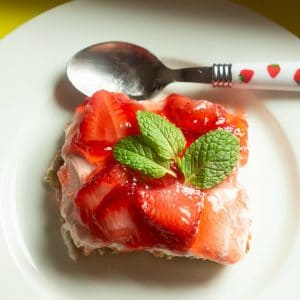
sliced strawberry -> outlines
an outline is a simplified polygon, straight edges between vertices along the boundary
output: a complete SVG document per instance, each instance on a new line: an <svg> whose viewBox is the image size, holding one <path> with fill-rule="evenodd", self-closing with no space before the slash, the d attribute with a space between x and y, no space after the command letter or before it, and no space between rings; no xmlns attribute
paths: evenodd
<svg viewBox="0 0 300 300"><path fill-rule="evenodd" d="M187 140L187 146L189 146L196 138L209 131L219 128L223 128L233 133L240 139L241 151L241 162L242 164L246 163L248 154L247 143L247 138L248 124L244 119L226 112L223 106L203 100L196 101L184 96L173 94L166 98L166 104L164 109L164 113L168 118L171 121L184 130L184 133Z"/></svg>
<svg viewBox="0 0 300 300"><path fill-rule="evenodd" d="M170 121L174 122L176 126L177 126L188 132L198 136L198 137L202 135L211 130L217 129L220 125L224 123L225 110L221 105L212 103L204 100L193 100L187 97L175 94L172 94L166 98L166 104L164 109L164 113Z"/></svg>
<svg viewBox="0 0 300 300"><path fill-rule="evenodd" d="M190 187L187 187L177 182L177 183L161 188L140 189L137 193L137 206L141 215L152 228L156 231L158 236L160 236L160 243L162 246L166 246L170 249L183 250L189 247L195 235L200 218L200 214L202 202L202 194L200 191Z"/></svg>
<svg viewBox="0 0 300 300"><path fill-rule="evenodd" d="M239 117L229 113L227 113L225 118L225 122L221 127L237 136L240 140L240 152L241 156L240 158L240 162L243 166L247 161L248 157L248 146L247 148L248 140L248 125L247 121L242 118Z"/></svg>
<svg viewBox="0 0 300 300"><path fill-rule="evenodd" d="M74 200L75 205L77 208L81 222L85 225L95 234L103 238L102 234L94 223L94 215L97 208L101 203L105 197L107 195L117 186L124 183L127 179L127 175L124 168L120 165L116 165L108 168L97 175L81 188Z"/></svg>
<svg viewBox="0 0 300 300"><path fill-rule="evenodd" d="M129 244L127 243L138 245L140 237L138 228L134 220L134 215L135 215L133 203L134 203L134 199L131 194L130 190L130 186L120 185L108 194L106 196L101 204L99 205L95 214L95 222L99 229L104 235L109 243L109 244L116 243Z"/></svg>
<svg viewBox="0 0 300 300"><path fill-rule="evenodd" d="M122 94L109 93L109 92L102 90L95 93L87 103L83 118L80 124L80 139L85 142L97 142L101 141L111 145L128 134L132 125L131 121L134 120L134 110L132 116L128 116L129 112L124 110L122 106L127 105L125 104L131 100L126 95ZM129 104L128 109L129 111Z"/></svg>
<svg viewBox="0 0 300 300"><path fill-rule="evenodd" d="M78 131L72 142L72 150L88 159L91 162L95 162L100 161L111 153L112 146L121 138L130 135L138 133L138 130L136 118L136 112L143 109L136 101L130 100L125 94L112 93L102 90L97 92L76 110L80 113L79 120Z"/></svg>

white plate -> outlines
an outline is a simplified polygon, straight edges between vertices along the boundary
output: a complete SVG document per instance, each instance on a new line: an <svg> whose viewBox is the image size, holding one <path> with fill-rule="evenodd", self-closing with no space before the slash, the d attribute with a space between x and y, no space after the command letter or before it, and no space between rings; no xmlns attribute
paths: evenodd
<svg viewBox="0 0 300 300"><path fill-rule="evenodd" d="M224 267L207 262L178 259L168 261L141 254L84 258L76 264L69 260L59 232L59 218L51 195L42 183L42 178L62 136L64 125L71 117L71 111L82 98L71 89L63 79L66 62L75 51L94 43L109 40L124 40L145 46L161 57L171 66L206 64L217 62L299 60L300 40L271 22L245 9L223 1L176 1L145 1L131 0L126 2L114 1L79 1L66 4L37 17L8 36L0 44L0 79L1 101L0 122L1 138L0 157L1 163L0 210L1 225L0 238L0 299L40 299L72 300L83 299L217 299L296 299L298 294L298 272L300 268L299 191L299 137L300 93L256 92L211 89L200 85L177 84L169 87L165 92L180 92L217 101L227 100L232 104L239 103L249 114L251 155L248 168L244 171L244 180L249 190L253 209L254 221L252 250L241 262L233 266Z"/></svg>

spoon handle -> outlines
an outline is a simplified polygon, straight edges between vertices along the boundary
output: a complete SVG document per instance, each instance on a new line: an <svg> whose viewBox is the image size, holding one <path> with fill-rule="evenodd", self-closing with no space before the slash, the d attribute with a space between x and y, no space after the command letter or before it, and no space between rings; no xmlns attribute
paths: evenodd
<svg viewBox="0 0 300 300"><path fill-rule="evenodd" d="M283 62L279 63L247 63L225 64L215 64L211 67L200 67L171 70L167 69L168 79L165 75L166 82L179 81L184 82L188 82L211 83L213 87L230 88L260 89L271 90L294 91L300 91L300 62Z"/></svg>
<svg viewBox="0 0 300 300"><path fill-rule="evenodd" d="M212 83L213 87L231 87L235 88L258 89L280 90L295 91L300 91L300 62L283 62L279 63L248 63L226 64L214 64L212 68Z"/></svg>

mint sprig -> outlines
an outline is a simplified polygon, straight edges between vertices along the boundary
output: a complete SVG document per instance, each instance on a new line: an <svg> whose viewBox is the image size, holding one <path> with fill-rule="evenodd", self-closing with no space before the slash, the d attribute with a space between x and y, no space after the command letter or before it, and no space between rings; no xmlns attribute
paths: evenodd
<svg viewBox="0 0 300 300"><path fill-rule="evenodd" d="M156 150L159 156L164 159L175 159L183 150L185 146L186 142L183 134L180 129L171 123L165 118L159 115L148 112L140 111L136 113L138 122L142 135L146 136L150 142L152 147Z"/></svg>
<svg viewBox="0 0 300 300"><path fill-rule="evenodd" d="M239 156L239 139L231 133L222 129L211 131L194 141L186 151L181 160L180 156L186 144L186 141L180 129L161 116L153 113L140 111L136 114L141 133L139 136L132 136L121 139L113 148L114 158L121 163L148 176L155 178L159 178L169 174L176 177L176 174L170 168L172 160L176 164L183 174L185 178L185 182L201 189L208 189L220 183L230 174L237 163Z"/></svg>
<svg viewBox="0 0 300 300"><path fill-rule="evenodd" d="M114 156L116 160L123 164L128 166L135 170L139 171L145 175L149 176L153 178L158 178L163 177L167 173L171 175L176 177L176 174L172 170L168 169L169 162L162 159L158 156L155 150L147 145L149 143L144 136L129 136L121 140L114 146L113 151Z"/></svg>
<svg viewBox="0 0 300 300"><path fill-rule="evenodd" d="M185 181L200 189L208 189L222 182L231 172L238 161L239 153L239 139L229 132L218 128L217 130L209 132L193 142L186 152L181 163L181 170L185 177Z"/></svg>

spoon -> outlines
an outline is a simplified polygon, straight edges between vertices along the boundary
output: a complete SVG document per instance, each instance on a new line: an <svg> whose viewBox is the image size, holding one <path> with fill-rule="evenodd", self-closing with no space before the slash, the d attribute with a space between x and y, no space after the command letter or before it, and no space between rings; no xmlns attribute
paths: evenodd
<svg viewBox="0 0 300 300"><path fill-rule="evenodd" d="M124 42L105 42L90 46L78 52L72 57L67 66L67 75L73 86L84 94L90 96L96 91L100 89L105 89L114 92L119 92L124 93L135 99L148 99L159 93L164 87L173 82L194 82L210 84L214 87L285 90L294 91L300 91L300 62L284 62L230 64L216 64L206 67L198 67L179 69L171 69L165 66L156 56L146 49L137 45Z"/></svg>

